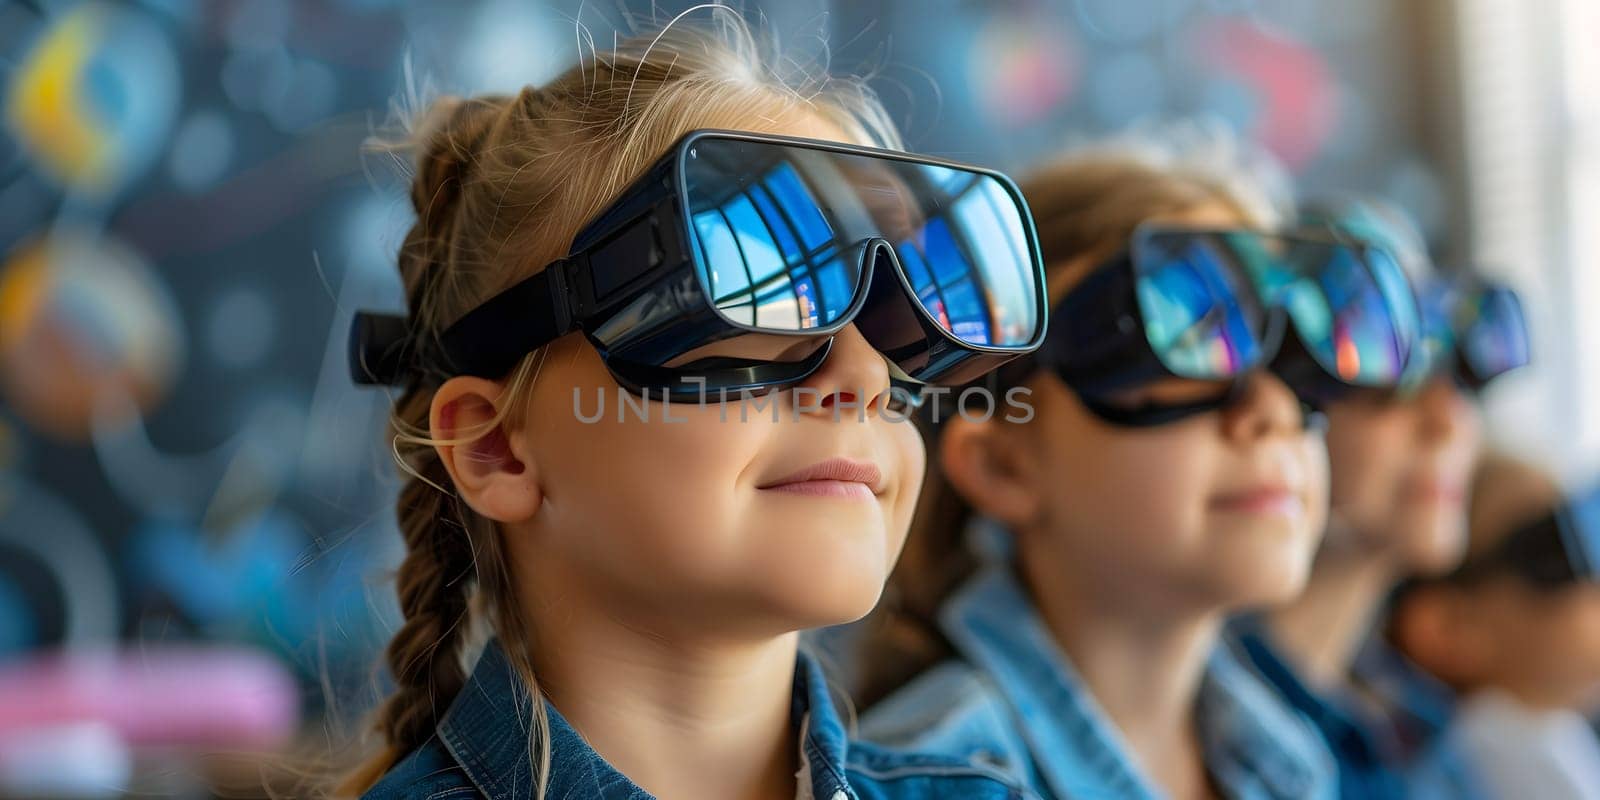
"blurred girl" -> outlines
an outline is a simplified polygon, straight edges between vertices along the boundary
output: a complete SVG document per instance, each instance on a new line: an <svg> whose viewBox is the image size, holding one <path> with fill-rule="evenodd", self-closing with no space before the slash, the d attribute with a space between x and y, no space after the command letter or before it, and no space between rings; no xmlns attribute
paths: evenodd
<svg viewBox="0 0 1600 800"><path fill-rule="evenodd" d="M1291 261L1359 271L1361 258L1327 241L1292 241L1266 234L1280 219L1267 191L1249 181L1228 139L1201 136L1198 147L1095 150L1054 163L1023 183L1041 234L1053 307L1050 336L1035 358L1000 375L1031 390L1032 419L1020 424L953 417L939 430L936 461L943 474L925 494L916 533L886 601L897 616L877 625L867 667L881 666L866 694L876 695L929 666L866 713L863 736L908 747L940 750L1007 767L1047 797L1326 798L1335 792L1330 758L1306 722L1282 706L1219 641L1224 618L1232 610L1290 599L1304 582L1326 513L1326 459L1320 434L1286 382L1262 368L1273 353L1268 306L1289 296L1345 319ZM910 664L894 652L920 653Z"/></svg>
<svg viewBox="0 0 1600 800"><path fill-rule="evenodd" d="M1459 561L1466 539L1466 491L1479 440L1479 416L1471 393L1527 356L1519 319L1494 312L1510 309L1482 292L1443 292L1429 264L1421 237L1400 212L1372 203L1350 203L1321 213L1351 236L1382 243L1399 258L1423 293L1424 326L1404 389L1344 391L1328 400L1331 512L1328 532L1305 593L1293 603L1239 624L1240 642L1254 663L1288 701L1316 722L1339 762L1343 795L1348 798L1423 797L1472 797L1476 791L1470 768L1440 736L1450 712L1450 692L1371 635L1388 593L1404 577L1448 572ZM1466 364L1464 342L1500 342L1475 369ZM1470 334L1459 327L1480 319L1505 335Z"/></svg>

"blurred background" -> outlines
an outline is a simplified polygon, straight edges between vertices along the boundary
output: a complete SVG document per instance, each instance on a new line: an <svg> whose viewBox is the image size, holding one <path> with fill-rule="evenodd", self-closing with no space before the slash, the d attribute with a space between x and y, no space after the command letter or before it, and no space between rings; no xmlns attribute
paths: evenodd
<svg viewBox="0 0 1600 800"><path fill-rule="evenodd" d="M590 46L670 20L691 3L612 0L484 0L469 2L222 0L0 0L0 696L0 794L117 796L117 786L162 796L203 797L261 779L260 754L341 737L384 686L375 664L397 616L387 571L401 553L391 508L396 480L382 436L385 394L352 387L345 371L344 334L355 307L403 308L394 255L411 220L403 185L386 159L360 153L410 79L454 92L507 91L554 76ZM836 72L867 72L914 150L1019 172L1062 147L1154 120L1210 116L1271 151L1292 173L1303 197L1352 192L1388 197L1418 218L1441 265L1472 265L1519 288L1532 320L1536 365L1494 385L1487 398L1492 439L1573 477L1595 468L1600 453L1600 287L1600 4L1590 0L776 0L738 4L797 61L827 60ZM83 689L82 672L120 677L108 697ZM237 757L195 761L195 749Z"/></svg>

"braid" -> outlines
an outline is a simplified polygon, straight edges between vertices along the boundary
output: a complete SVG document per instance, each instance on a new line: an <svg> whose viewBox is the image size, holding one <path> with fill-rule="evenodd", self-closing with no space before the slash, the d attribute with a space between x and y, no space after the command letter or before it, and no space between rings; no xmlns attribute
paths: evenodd
<svg viewBox="0 0 1600 800"><path fill-rule="evenodd" d="M801 74L791 83L764 62L762 49L737 13L713 5L718 24L708 30L671 26L597 54L538 87L526 87L514 95L436 98L396 142L373 141L374 149L407 154L413 166L409 198L418 218L399 249L399 268L407 299L412 347L435 348L439 334L471 308L566 253L579 231L678 138L692 129L736 127L758 109L763 116L804 109L834 121L857 142L893 145L899 141L882 108L864 85ZM429 372L411 376L389 419L395 458L408 477L400 495L397 515L407 550L396 577L403 622L385 653L397 688L376 713L374 731L383 738L383 751L358 765L335 791L343 796L367 791L401 758L427 741L443 710L468 680L462 662L470 643L485 629L500 640L531 706L529 760L542 798L552 759L545 708L532 665L537 631L520 617L527 585L514 579L515 566L497 523L474 512L457 495L437 448L469 442L482 432L432 431L429 417L434 393L453 376L435 359L420 358ZM520 433L525 427L530 389L547 350L528 354L508 378L503 409L487 426Z"/></svg>
<svg viewBox="0 0 1600 800"><path fill-rule="evenodd" d="M410 306L411 318L427 335L438 332L430 327L440 322L438 312L459 306L461 289L448 290L452 283L461 283L456 265L475 256L459 231L466 185L484 178L476 173L480 153L494 129L505 121L512 101L502 95L470 98L447 97L439 101L418 124L416 134L421 144L409 195L418 219L404 239L399 254L399 269Z"/></svg>
<svg viewBox="0 0 1600 800"><path fill-rule="evenodd" d="M476 581L474 551L455 495L440 492L428 482L440 483L448 479L444 465L435 456L401 491L398 503L399 524L406 546L406 555L398 569L396 581L403 622L386 649L387 661L397 687L379 712L377 725L390 745L404 753L426 741L443 709L462 687L466 677L460 658L465 635L470 630L469 591Z"/></svg>
<svg viewBox="0 0 1600 800"><path fill-rule="evenodd" d="M408 476L397 500L397 520L406 550L396 575L396 589L403 621L386 648L386 659L396 687L376 712L373 727L382 737L385 752L350 776L340 794L359 794L400 758L428 740L441 714L467 681L462 661L468 634L474 629L472 599L479 585L474 537L492 541L472 529L481 526L450 488L449 473L434 447L425 440L435 382L428 376L412 380L396 402L390 424L397 459ZM446 98L434 105L415 131L420 147L410 196L418 217L399 250L399 265L413 320L424 343L436 334L439 311L454 302L448 295L458 253L460 201L479 151L510 101L499 96L468 99Z"/></svg>

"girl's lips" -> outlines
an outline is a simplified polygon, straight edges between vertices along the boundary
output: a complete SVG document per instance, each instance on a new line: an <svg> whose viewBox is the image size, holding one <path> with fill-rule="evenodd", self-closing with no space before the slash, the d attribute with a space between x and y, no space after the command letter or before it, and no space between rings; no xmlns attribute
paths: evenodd
<svg viewBox="0 0 1600 800"><path fill-rule="evenodd" d="M809 496L871 499L885 491L886 485L880 469L872 463L841 457L835 457L817 463L774 481L760 485L757 489Z"/></svg>
<svg viewBox="0 0 1600 800"><path fill-rule="evenodd" d="M1422 480L1411 484L1409 495L1416 502L1442 504L1452 504L1465 502L1465 491L1459 484L1440 480Z"/></svg>
<svg viewBox="0 0 1600 800"><path fill-rule="evenodd" d="M1287 516L1298 515L1305 511L1305 503L1299 494L1284 486L1263 486L1236 492L1224 493L1213 497L1210 504L1213 509L1225 512L1249 514L1274 514Z"/></svg>
<svg viewBox="0 0 1600 800"><path fill-rule="evenodd" d="M867 485L859 482L827 480L810 480L783 484L767 488L768 491L807 496L851 498L856 499L873 499L877 497Z"/></svg>

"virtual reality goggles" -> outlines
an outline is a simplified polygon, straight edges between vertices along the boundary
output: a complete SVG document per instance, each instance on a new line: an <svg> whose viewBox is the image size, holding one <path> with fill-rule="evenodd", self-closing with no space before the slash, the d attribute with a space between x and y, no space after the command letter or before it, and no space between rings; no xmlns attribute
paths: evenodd
<svg viewBox="0 0 1600 800"><path fill-rule="evenodd" d="M1240 229L1201 229L1148 225L1137 228L1126 251L1101 265L1067 293L1052 311L1055 319L1043 345L1027 364L1057 374L1096 416L1110 423L1131 426L1161 425L1232 403L1250 372L1267 367L1282 375L1303 399L1326 394L1326 387L1394 387L1403 376L1418 324L1417 305L1398 265L1384 250L1319 231L1272 233ZM1129 404L1120 397L1168 377L1224 383L1216 395L1194 402ZM1287 337L1295 347L1280 348Z"/></svg>
<svg viewBox="0 0 1600 800"><path fill-rule="evenodd" d="M894 379L925 384L966 384L1008 360L1035 350L1045 335L1047 313L1042 266L1032 221L1020 192L1009 178L991 170L879 149L753 133L701 130L686 135L577 236L570 254L474 308L435 338L415 335L404 316L358 312L350 334L350 369L358 384L395 384L460 375L502 377L530 351L581 330L619 384L632 392L672 399L776 390L799 384L825 363L834 334L851 323L889 361Z"/></svg>
<svg viewBox="0 0 1600 800"><path fill-rule="evenodd" d="M1528 330L1517 295L1511 289L1463 271L1445 275L1434 268L1428 257L1425 242L1415 223L1400 210L1378 201L1337 202L1307 214L1306 219L1326 226L1356 240L1382 247L1411 265L1410 275L1427 275L1414 284L1422 317L1416 349L1399 388L1401 395L1414 391L1438 375L1452 375L1462 387L1477 392L1498 376L1529 363Z"/></svg>
<svg viewBox="0 0 1600 800"><path fill-rule="evenodd" d="M1580 582L1600 580L1600 486L1572 497L1552 511L1520 527L1491 549L1470 559L1446 579L1457 582L1468 581L1492 574L1512 574L1536 586L1558 587Z"/></svg>
<svg viewBox="0 0 1600 800"><path fill-rule="evenodd" d="M1418 386L1434 376L1449 373L1463 386L1474 391L1481 390L1497 377L1527 364L1531 361L1527 324L1518 295L1511 288L1468 274L1433 277L1425 282L1419 293L1422 321L1419 351L1403 383L1408 388Z"/></svg>

